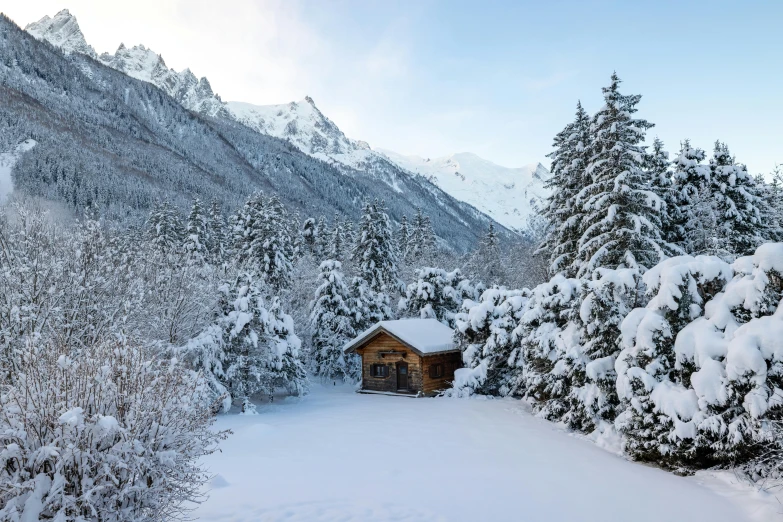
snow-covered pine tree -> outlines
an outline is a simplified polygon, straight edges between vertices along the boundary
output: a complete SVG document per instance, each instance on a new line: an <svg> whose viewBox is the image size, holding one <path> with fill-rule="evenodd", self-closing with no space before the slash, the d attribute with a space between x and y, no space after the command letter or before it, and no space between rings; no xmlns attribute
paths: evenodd
<svg viewBox="0 0 783 522"><path fill-rule="evenodd" d="M146 225L147 239L157 250L165 254L175 253L182 243L184 232L178 210L166 199L157 201L151 211Z"/></svg>
<svg viewBox="0 0 783 522"><path fill-rule="evenodd" d="M677 202L670 170L669 154L664 148L663 142L657 137L653 141L652 149L645 157L645 170L649 183L649 188L665 204L660 213L662 238L671 246L677 246L679 237L675 229L675 220L673 216L677 213Z"/></svg>
<svg viewBox="0 0 783 522"><path fill-rule="evenodd" d="M260 392L272 396L277 388L284 387L290 392L301 396L307 390L304 366L300 358L300 339L294 334L292 318L280 311L278 298L265 299L266 290L262 281L251 272L243 272L222 287L219 313L216 323L222 330L225 353L223 366L227 386L233 398L242 400L242 412L252 413L255 409L249 397Z"/></svg>
<svg viewBox="0 0 783 522"><path fill-rule="evenodd" d="M317 240L317 224L315 218L307 218L304 222L302 226L301 234L303 245L307 252L311 255L315 255Z"/></svg>
<svg viewBox="0 0 783 522"><path fill-rule="evenodd" d="M411 240L412 236L408 222L407 216L403 215L401 219L399 229L397 233L396 239L400 256L400 260L407 262L408 260L409 243Z"/></svg>
<svg viewBox="0 0 783 522"><path fill-rule="evenodd" d="M409 262L414 262L419 265L426 264L432 261L436 248L435 241L436 241L429 217L424 215L421 208L417 208L416 214L413 219L409 232L408 248L406 250L406 257Z"/></svg>
<svg viewBox="0 0 783 522"><path fill-rule="evenodd" d="M646 307L633 309L623 321L621 328L622 349L615 362L617 392L621 402L615 424L624 437L625 452L636 460L652 462L675 468L691 463L698 459L693 441L696 432L694 422L696 396L688 390L694 366L686 360L679 360L674 344L680 331L703 312L705 302L724 288L732 273L729 265L715 256L680 256L665 260L643 276L650 299Z"/></svg>
<svg viewBox="0 0 783 522"><path fill-rule="evenodd" d="M708 166L702 163L705 157L704 150L692 147L689 141L685 140L681 145L680 151L672 163L673 197L674 203L669 210L670 225L667 239L677 245L686 253L695 254L692 235L697 234L697 240L703 239L698 231L694 232L691 228L698 223L691 221L697 198L702 207L700 212L705 212L705 205L710 205L711 195L710 172Z"/></svg>
<svg viewBox="0 0 783 522"><path fill-rule="evenodd" d="M571 371L570 363L574 358L571 353L580 351L582 341L581 330L574 316L579 312L575 309L585 281L577 279L569 279L557 273L549 282L540 284L532 290L518 325L513 332L513 337L521 346L516 365L522 374L522 383L517 386L527 398L535 401L537 410L545 417L560 419L568 410L567 399L571 389L569 378Z"/></svg>
<svg viewBox="0 0 783 522"><path fill-rule="evenodd" d="M716 142L713 156L710 161L710 173L713 190L716 200L716 208L718 215L719 225L723 230L723 236L727 242L727 249L738 256L751 255L761 243L767 239L767 224L761 222L761 214L758 207L759 203L753 178L749 175L745 166L737 163L724 143Z"/></svg>
<svg viewBox="0 0 783 522"><path fill-rule="evenodd" d="M417 317L425 319L434 318L453 328L455 316L465 299L477 300L478 296L477 289L470 280L463 277L459 269L449 272L439 268L425 267L415 271L416 282L407 286L405 296L400 299L398 309L410 317Z"/></svg>
<svg viewBox="0 0 783 522"><path fill-rule="evenodd" d="M456 373L454 387L457 395L488 394L486 395L517 396L523 394L525 389L521 387L523 370L519 362L519 343L513 338L513 332L517 326L530 296L528 289L512 290L495 286L482 292L478 300L466 299L455 319L455 342L462 352L464 367Z"/></svg>
<svg viewBox="0 0 783 522"><path fill-rule="evenodd" d="M319 286L316 291L314 300L311 304L311 313L310 317L312 337L314 373L326 379L355 380L360 374L360 363L356 354L344 354L343 347L357 334L353 328L354 316L349 308L351 302L349 289L344 280L341 262L334 260L326 260L320 264Z"/></svg>
<svg viewBox="0 0 783 522"><path fill-rule="evenodd" d="M191 210L188 217L185 239L185 251L190 255L205 258L207 254L207 247L210 242L209 233L205 211L199 198L195 198L192 203Z"/></svg>
<svg viewBox="0 0 783 522"><path fill-rule="evenodd" d="M231 225L233 248L238 261L245 262L255 257L252 246L260 240L262 216L265 202L264 201L263 193L259 191L250 196L241 209L233 216Z"/></svg>
<svg viewBox="0 0 783 522"><path fill-rule="evenodd" d="M330 238L329 230L324 216L320 216L318 219L315 231L315 247L314 254L318 260L323 257L328 251L329 247L328 243Z"/></svg>
<svg viewBox="0 0 783 522"><path fill-rule="evenodd" d="M552 191L543 214L548 222L547 234L538 252L547 255L550 261L550 271L552 275L560 273L567 277L576 276L577 268L575 262L578 249L578 241L582 234L581 221L584 212L576 198L587 182L585 171L589 159L590 141L590 119L579 101L574 120L555 136L553 145L555 150L547 156L552 159L551 169L552 175L546 185Z"/></svg>
<svg viewBox="0 0 783 522"><path fill-rule="evenodd" d="M590 275L597 267L618 268L623 267L643 270L652 266L665 257L670 250L661 233L660 213L665 203L650 190L644 171L645 150L641 144L645 136L645 131L654 125L645 120L632 118L642 95L624 95L619 92L620 79L613 73L610 86L603 88L605 105L593 118L591 126L590 162L585 170L590 180L577 198L585 210L582 226L583 232L578 242L577 262L579 266L578 276Z"/></svg>
<svg viewBox="0 0 783 522"><path fill-rule="evenodd" d="M399 279L398 272L399 259L390 221L383 203L376 201L366 201L363 207L358 238L353 253L353 259L356 265L359 276L363 278L374 292L382 292L389 293L398 290L402 284Z"/></svg>
<svg viewBox="0 0 783 522"><path fill-rule="evenodd" d="M349 306L352 316L352 324L354 329L357 334L369 328L379 321L387 320L393 318L393 312L390 305L390 298L386 293L373 291L366 280L361 277L354 277L351 281Z"/></svg>
<svg viewBox="0 0 783 522"><path fill-rule="evenodd" d="M276 292L289 286L292 268L292 261L294 257L293 238L291 234L287 212L277 197L273 196L264 203L259 222L260 228L257 232L250 246L253 261L258 264L260 272L269 286Z"/></svg>
<svg viewBox="0 0 783 522"><path fill-rule="evenodd" d="M502 255L500 247L500 238L494 227L494 224L490 223L486 234L479 244L477 249L473 253L466 264L465 271L473 281L480 281L488 285L498 285L505 281L506 275L503 265Z"/></svg>
<svg viewBox="0 0 783 522"><path fill-rule="evenodd" d="M229 243L227 233L227 228L220 204L216 201L212 201L209 210L207 218L207 227L208 233L207 252L212 263L219 265L226 261L229 255Z"/></svg>
<svg viewBox="0 0 783 522"><path fill-rule="evenodd" d="M348 247L346 240L344 226L340 219L339 215L335 214L330 235L330 241L328 247L328 255L331 260L343 260Z"/></svg>

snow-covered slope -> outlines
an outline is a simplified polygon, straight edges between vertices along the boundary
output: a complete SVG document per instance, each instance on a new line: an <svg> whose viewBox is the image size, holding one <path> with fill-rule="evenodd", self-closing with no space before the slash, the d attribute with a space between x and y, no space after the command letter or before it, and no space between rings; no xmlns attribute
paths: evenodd
<svg viewBox="0 0 783 522"><path fill-rule="evenodd" d="M391 151L381 150L391 160L407 170L426 177L451 196L472 205L507 227L518 230L523 229L531 215L541 209L549 192L544 186L550 172L540 163L529 164L519 168L509 168L498 165L471 153L459 153L435 159L427 159L416 156L405 156Z"/></svg>
<svg viewBox="0 0 783 522"><path fill-rule="evenodd" d="M457 200L469 204L508 228L522 230L530 216L548 194L542 186L549 172L539 163L515 169L502 167L467 152L433 160L405 156L389 151L373 150L366 142L349 138L317 108L312 98L281 105L255 105L243 102L223 102L212 90L207 78L198 79L189 69L178 72L168 68L161 56L141 44L130 48L121 44L114 54L104 53L98 56L86 42L73 15L64 9L53 18L45 17L25 29L38 39L46 40L68 52L87 54L105 64L134 78L154 84L188 109L209 116L236 120L260 133L287 140L305 153L350 172L364 173L384 182L399 193L408 171L420 175ZM429 190L440 191L430 186Z"/></svg>
<svg viewBox="0 0 783 522"><path fill-rule="evenodd" d="M307 96L303 100L286 104L261 106L242 102L227 102L227 108L234 118L258 132L290 141L305 153L326 161L335 161L356 168L360 163L377 154L370 147L366 142L350 139L328 118L317 108L312 98Z"/></svg>
<svg viewBox="0 0 783 522"><path fill-rule="evenodd" d="M13 190L12 170L20 155L34 147L38 143L34 140L28 139L18 145L10 152L0 153L0 206L4 203Z"/></svg>
<svg viewBox="0 0 783 522"><path fill-rule="evenodd" d="M209 116L226 116L225 104L212 90L208 80L203 77L199 79L188 69L178 72L168 68L161 56L141 44L130 48L121 43L115 54L105 53L98 56L93 48L87 43L75 17L67 9L59 12L52 18L45 16L37 22L30 24L24 29L38 40L45 40L69 53L76 52L95 58L105 64L134 78L154 84L188 109Z"/></svg>
<svg viewBox="0 0 783 522"><path fill-rule="evenodd" d="M96 52L86 41L84 36L80 29L75 17L66 9L64 9L51 18L49 16L45 16L38 21L27 25L26 31L39 40L45 40L57 47L59 47L67 54L76 52L96 58Z"/></svg>

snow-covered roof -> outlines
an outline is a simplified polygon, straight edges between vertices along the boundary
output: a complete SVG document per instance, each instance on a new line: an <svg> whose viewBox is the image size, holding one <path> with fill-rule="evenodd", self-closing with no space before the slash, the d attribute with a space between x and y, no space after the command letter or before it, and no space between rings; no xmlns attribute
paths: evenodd
<svg viewBox="0 0 783 522"><path fill-rule="evenodd" d="M435 319L401 319L403 320L380 321L344 346L344 351L351 351L378 333L385 332L424 355L452 351L457 349L453 341L454 331L450 328Z"/></svg>

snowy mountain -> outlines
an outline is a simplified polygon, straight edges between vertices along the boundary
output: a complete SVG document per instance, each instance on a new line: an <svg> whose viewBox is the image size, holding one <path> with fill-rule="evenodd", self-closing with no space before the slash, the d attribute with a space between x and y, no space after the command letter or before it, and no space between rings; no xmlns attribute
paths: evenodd
<svg viewBox="0 0 783 522"><path fill-rule="evenodd" d="M453 197L472 205L508 228L519 230L524 228L530 216L542 208L549 193L544 185L550 174L548 170L540 163L526 165L520 168L509 168L498 165L471 153L459 153L433 159L402 155L391 151L381 150L390 159L408 171L422 175Z"/></svg>
<svg viewBox="0 0 783 522"><path fill-rule="evenodd" d="M45 16L38 21L27 25L25 30L39 40L44 40L61 49L67 54L75 52L87 55L94 58L97 56L95 50L87 43L75 17L71 15L67 8L56 14L53 18Z"/></svg>
<svg viewBox="0 0 783 522"><path fill-rule="evenodd" d="M161 56L142 45L137 45L130 48L121 43L115 54L105 53L98 56L94 49L87 43L75 17L66 8L52 18L45 16L37 22L29 24L25 30L39 40L44 40L61 49L67 54L80 53L96 59L105 64L134 78L151 83L182 104L187 109L210 116L226 116L224 102L213 92L207 79L203 77L199 79L188 69L178 72L168 68Z"/></svg>
<svg viewBox="0 0 783 522"><path fill-rule="evenodd" d="M396 191L403 190L400 169L421 175L451 196L474 207L508 228L521 230L536 207L540 208L547 193L542 186L549 172L539 163L515 169L502 167L467 152L433 160L406 156L389 151L375 151L366 142L349 138L317 108L312 98L281 105L258 105L242 102L224 102L212 90L207 78L198 79L188 68L180 72L169 69L160 55L142 45L129 48L121 44L114 54L104 53L99 56L87 43L74 16L64 9L53 18L46 16L25 29L38 39L47 41L69 53L76 52L88 55L111 67L132 77L155 85L188 109L212 117L233 119L260 133L288 141L304 153L342 169L354 170L367 173L384 182Z"/></svg>
<svg viewBox="0 0 783 522"><path fill-rule="evenodd" d="M419 207L429 217L440 244L461 253L471 250L493 220L475 208L452 197L426 179L406 171L378 152L352 162L351 166L326 156L316 157L306 153L295 142L291 124L287 140L263 134L237 121L227 110L210 117L207 109L203 117L194 117L192 98L176 94L179 76L173 77L156 54L144 48L124 49L101 61L81 52L63 53L77 41L56 30L68 25L67 35L79 34L61 18L71 14L60 13L60 22L31 27L33 33L44 34L63 45L60 49L37 39L0 15L0 120L9 124L0 135L0 152L14 151L18 145L33 136L38 145L20 156L13 166L13 191L59 202L79 214L87 208L99 208L103 217L138 225L161 197L184 209L197 196L206 201L216 201L229 213L241 205L249 195L258 190L277 195L288 208L306 217L335 216L357 221L364 200L384 200L393 223L414 215ZM312 124L330 136L340 131L322 120ZM338 140L336 146L346 154L352 153L355 143ZM318 139L310 137L311 151L318 150ZM511 234L501 226L502 235Z"/></svg>

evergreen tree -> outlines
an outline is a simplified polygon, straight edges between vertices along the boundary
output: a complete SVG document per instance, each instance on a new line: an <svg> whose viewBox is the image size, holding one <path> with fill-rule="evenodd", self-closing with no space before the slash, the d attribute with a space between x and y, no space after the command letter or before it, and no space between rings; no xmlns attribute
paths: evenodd
<svg viewBox="0 0 783 522"><path fill-rule="evenodd" d="M255 258L255 254L253 248L258 245L261 240L261 233L264 208L264 198L262 192L256 192L250 197L232 219L232 238L237 259L241 262L249 261Z"/></svg>
<svg viewBox="0 0 783 522"><path fill-rule="evenodd" d="M670 170L669 153L664 150L662 141L656 137L653 142L652 150L645 158L645 169L651 191L662 201L664 205L660 213L662 238L671 246L677 246L680 237L676 232L674 215L677 211L677 202Z"/></svg>
<svg viewBox="0 0 783 522"><path fill-rule="evenodd" d="M304 247L309 254L314 255L316 251L317 227L316 220L313 218L309 218L304 221L301 232L302 240Z"/></svg>
<svg viewBox="0 0 783 522"><path fill-rule="evenodd" d="M200 200L196 197L193 201L190 213L188 217L185 241L185 251L191 255L195 255L204 258L207 254L207 246L209 243L209 235L206 216Z"/></svg>
<svg viewBox="0 0 783 522"><path fill-rule="evenodd" d="M210 206L209 212L207 218L207 228L208 232L207 239L207 251L213 263L217 264L221 264L227 259L229 247L225 219L224 219L220 205L217 201L213 201Z"/></svg>
<svg viewBox="0 0 783 522"><path fill-rule="evenodd" d="M329 249L329 233L325 217L321 215L317 221L315 237L315 249L314 253L317 259L319 259L326 255Z"/></svg>
<svg viewBox="0 0 783 522"><path fill-rule="evenodd" d="M687 139L681 145L680 151L673 162L673 198L674 204L668 213L670 222L668 240L680 247L685 253L694 253L694 234L700 234L691 228L697 224L692 221L693 207L698 201L701 206L700 213L705 211L704 205L712 199L709 167L701 163L705 157L704 150L692 147Z"/></svg>
<svg viewBox="0 0 783 522"><path fill-rule="evenodd" d="M250 246L253 256L253 260L259 264L260 272L269 286L276 291L290 286L292 263L294 256L293 239L290 233L290 228L286 211L277 196L272 196L264 205L259 223L260 227Z"/></svg>
<svg viewBox="0 0 783 522"><path fill-rule="evenodd" d="M352 324L354 329L357 334L366 330L379 321L387 320L393 317L389 296L383 292L377 292L372 289L367 281L361 277L354 277L351 282L350 293L349 309L352 315Z"/></svg>
<svg viewBox="0 0 783 522"><path fill-rule="evenodd" d="M344 259L347 248L344 226L340 220L339 215L335 214L333 222L333 227L330 236L330 241L328 247L328 255L333 260L340 260Z"/></svg>
<svg viewBox="0 0 783 522"><path fill-rule="evenodd" d="M400 226L396 238L401 261L408 261L408 257L409 243L412 237L409 227L407 216L403 215L400 222Z"/></svg>
<svg viewBox="0 0 783 522"><path fill-rule="evenodd" d="M550 256L550 274L560 273L568 277L575 276L578 268L575 262L578 249L578 241L582 234L581 223L584 211L577 198L587 182L585 171L589 159L590 141L590 117L578 102L575 120L567 125L554 139L554 151L548 155L552 160L551 169L552 175L547 183L547 188L552 191L542 215L549 221L548 232L538 252Z"/></svg>
<svg viewBox="0 0 783 522"><path fill-rule="evenodd" d="M312 334L313 360L315 367L315 374L328 379L355 379L360 372L360 361L357 365L357 354L344 354L343 348L356 334L353 325L353 315L350 309L350 291L344 280L341 262L334 260L328 260L321 263L319 279L320 284L315 293L315 299L311 304L311 313L310 317Z"/></svg>
<svg viewBox="0 0 783 522"><path fill-rule="evenodd" d="M495 285L500 284L505 281L506 276L503 264L500 246L499 237L492 223L490 223L487 233L480 243L476 251L473 253L465 267L466 271L473 280L481 281L489 285Z"/></svg>
<svg viewBox="0 0 783 522"><path fill-rule="evenodd" d="M250 401L251 396L260 392L272 396L277 388L283 387L300 396L307 390L304 366L300 358L300 340L295 334L291 317L281 312L278 298L270 299L264 298L265 290L263 283L251 273L243 273L227 284L223 285L218 318L216 324L222 329L225 352L223 359L224 375L232 397L242 401L243 412L254 413L254 407Z"/></svg>
<svg viewBox="0 0 783 522"><path fill-rule="evenodd" d="M618 268L623 267L644 269L652 266L665 257L670 249L662 236L660 215L665 203L649 191L643 168L645 149L640 145L652 123L632 117L640 100L641 95L622 95L619 91L620 79L613 73L610 86L603 89L605 105L593 118L591 126L590 162L585 170L591 180L577 198L587 212L582 221L583 232L578 242L579 277L592 273L598 267Z"/></svg>
<svg viewBox="0 0 783 522"><path fill-rule="evenodd" d="M465 299L474 300L478 298L478 293L476 288L469 279L464 278L458 269L451 272L436 268L424 267L415 271L416 282L408 285L404 296L400 301L398 308L409 316L425 319L434 318L453 328L455 316Z"/></svg>
<svg viewBox="0 0 783 522"><path fill-rule="evenodd" d="M421 265L426 264L432 261L435 251L435 237L429 217L424 215L421 208L417 208L416 214L413 220L412 227L410 231L408 246L406 250L408 261Z"/></svg>
<svg viewBox="0 0 783 522"><path fill-rule="evenodd" d="M353 254L353 259L360 275L374 292L391 292L402 286L398 276L398 255L389 218L385 211L383 203L376 201L372 202L368 201L364 204L358 237Z"/></svg>
<svg viewBox="0 0 783 522"><path fill-rule="evenodd" d="M161 252L165 254L174 253L182 243L182 239L184 234L183 227L177 210L172 206L168 200L158 200L152 210L151 210L146 227L148 240Z"/></svg>
<svg viewBox="0 0 783 522"><path fill-rule="evenodd" d="M768 224L762 223L757 192L753 178L749 175L745 166L737 163L725 144L716 142L713 156L710 161L710 171L711 181L716 201L716 208L720 227L723 231L722 236L726 239L728 250L738 256L749 255L755 251L756 247L766 240Z"/></svg>

